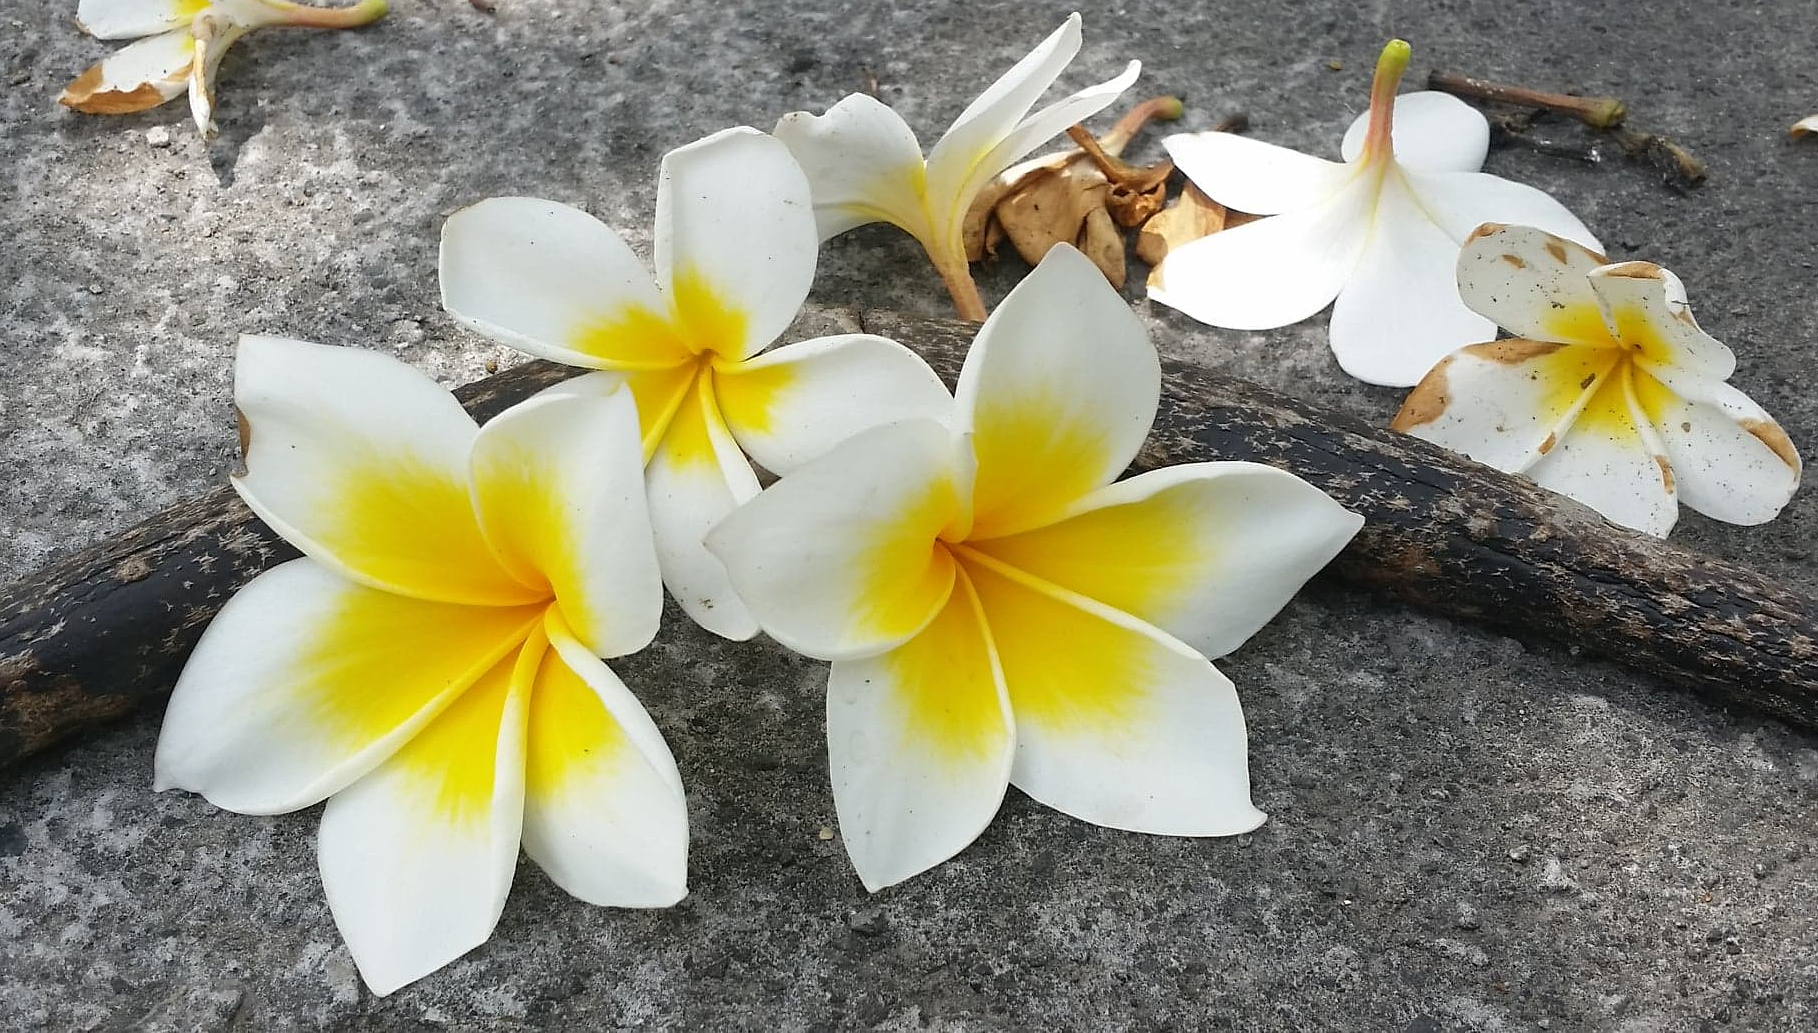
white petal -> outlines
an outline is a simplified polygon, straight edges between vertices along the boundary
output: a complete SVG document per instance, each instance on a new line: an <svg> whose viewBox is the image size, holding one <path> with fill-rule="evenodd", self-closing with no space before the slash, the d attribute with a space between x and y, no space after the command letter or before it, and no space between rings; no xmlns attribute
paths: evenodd
<svg viewBox="0 0 1818 1033"><path fill-rule="evenodd" d="M552 648L544 656L529 703L523 847L562 889L591 904L623 907L667 907L686 896L687 812L681 781L669 749L643 707L608 667L592 656L552 611L549 627Z"/></svg>
<svg viewBox="0 0 1818 1033"><path fill-rule="evenodd" d="M135 38L187 26L200 6L190 0L80 0L76 16L78 24L83 30L100 39L109 40Z"/></svg>
<svg viewBox="0 0 1818 1033"><path fill-rule="evenodd" d="M440 968L488 940L498 920L515 872L523 815L525 759L525 708L539 647L497 665L384 764L331 799L324 810L318 841L318 860L329 907L363 977L375 994L385 995Z"/></svg>
<svg viewBox="0 0 1818 1033"><path fill-rule="evenodd" d="M842 837L860 880L873 892L927 870L964 849L986 828L998 809L1009 778L1014 752L1014 734L1009 705L973 592L962 580L938 616L919 635L892 651L870 659L835 661L830 672L826 714L832 788Z"/></svg>
<svg viewBox="0 0 1818 1033"><path fill-rule="evenodd" d="M1210 658L1232 652L1277 614L1302 585L1337 555L1364 522L1318 489L1284 470L1247 462L1215 462L1173 466L1120 481L1082 498L1064 518L1053 524L1003 539L969 543L969 547L1052 584L1158 626Z"/></svg>
<svg viewBox="0 0 1818 1033"><path fill-rule="evenodd" d="M235 366L235 401L240 414L245 468L232 482L254 512L292 545L345 576L374 587L426 599L488 605L528 603L544 598L533 588L511 578L481 534L469 491L468 455L478 428L452 395L417 370L390 356L362 349L329 347L276 338L243 336Z"/></svg>
<svg viewBox="0 0 1818 1033"><path fill-rule="evenodd" d="M1335 194L1356 171L1344 165L1234 133L1211 131L1171 135L1163 140L1164 148L1180 170L1207 196L1238 211L1270 216L1314 206Z"/></svg>
<svg viewBox="0 0 1818 1033"><path fill-rule="evenodd" d="M850 334L809 340L777 348L745 362L715 367L714 390L725 421L740 445L761 467L783 475L869 427L905 420L924 418L948 423L952 415L952 398L938 377L919 356L894 341L872 335Z"/></svg>
<svg viewBox="0 0 1818 1033"><path fill-rule="evenodd" d="M352 584L307 559L298 559L262 573L230 599L204 633L179 678L167 710L156 754L156 787L197 791L219 807L243 813L282 813L315 804L360 777L391 755L452 699L516 647L541 619L543 607L490 608L416 601Z"/></svg>
<svg viewBox="0 0 1818 1033"><path fill-rule="evenodd" d="M1729 348L1700 329L1688 306L1683 285L1675 274L1649 262L1629 262L1603 266L1590 273L1590 284L1597 297L1609 333L1628 346L1639 349L1645 363L1668 375L1707 381L1726 381L1735 370L1735 357Z"/></svg>
<svg viewBox="0 0 1818 1033"><path fill-rule="evenodd" d="M1344 371L1369 383L1402 386L1414 385L1438 360L1464 345L1495 339L1495 325L1465 306L1454 284L1460 244L1429 219L1392 168L1384 180L1370 240L1334 305L1329 331L1331 348Z"/></svg>
<svg viewBox="0 0 1818 1033"><path fill-rule="evenodd" d="M695 351L710 350L728 359L744 359L767 347L794 320L813 280L818 245L808 181L782 141L751 128L728 129L665 154L659 176L655 242L657 281L669 298L679 328Z"/></svg>
<svg viewBox="0 0 1818 1033"><path fill-rule="evenodd" d="M538 397L511 407L482 427L472 451L473 493L485 533L507 567L528 584L549 587L568 622L596 657L620 656L642 649L655 635L662 611L662 588L645 491L637 412L629 389L606 397Z"/></svg>
<svg viewBox="0 0 1818 1033"><path fill-rule="evenodd" d="M1639 414L1629 387L1630 371L1624 367L1616 378L1606 378L1553 450L1531 467L1528 474L1540 485L1588 505L1614 523L1664 537L1676 522L1678 511L1675 477L1662 446L1654 439L1654 431Z"/></svg>
<svg viewBox="0 0 1818 1033"><path fill-rule="evenodd" d="M1391 427L1460 452L1481 463L1509 472L1523 472L1554 448L1618 362L1620 351L1610 348L1509 339L1466 347L1438 363L1409 395Z"/></svg>
<svg viewBox="0 0 1818 1033"><path fill-rule="evenodd" d="M1595 252L1603 249L1597 239L1577 218L1559 202L1534 187L1478 172L1424 172L1410 167L1399 170L1428 217L1437 223L1455 242L1461 244L1481 225L1487 223L1519 224L1534 227L1575 242Z"/></svg>
<svg viewBox="0 0 1818 1033"><path fill-rule="evenodd" d="M169 101L185 91L193 63L195 43L185 27L140 40L110 55L78 77L60 95L59 102L76 110L92 113L110 114L129 113L147 110Z"/></svg>
<svg viewBox="0 0 1818 1033"><path fill-rule="evenodd" d="M723 564L702 545L705 534L736 508L758 494L759 486L752 469L721 420L707 378L698 378L691 396L682 403L647 466L646 477L657 553L666 588L692 619L711 632L733 640L750 639L759 627L733 590Z"/></svg>
<svg viewBox="0 0 1818 1033"><path fill-rule="evenodd" d="M960 196L961 186L987 156L1024 120L1036 100L1047 90L1079 50L1081 43L1081 19L1076 12L981 94L960 115L930 151L927 160L927 194L938 203L949 203Z"/></svg>
<svg viewBox="0 0 1818 1033"><path fill-rule="evenodd" d="M196 49L192 63L189 82L189 98L193 121L205 140L213 140L219 133L213 118L215 102L215 82L220 65L227 51L251 27L235 22L222 13L212 11L196 18L191 27Z"/></svg>
<svg viewBox="0 0 1818 1033"><path fill-rule="evenodd" d="M617 233L587 213L568 205L530 197L497 197L459 210L445 222L440 243L439 270L443 307L459 321L487 337L539 357L580 367L637 370L669 367L693 357L669 326L668 307L643 263Z"/></svg>
<svg viewBox="0 0 1818 1033"><path fill-rule="evenodd" d="M958 436L970 435L977 466L973 489L973 536L1005 535L1044 523L1080 496L1113 480L1129 465L1148 434L1160 396L1160 363L1141 322L1090 261L1067 244L1053 247L1039 265L1009 294L980 330L966 358L956 392L955 429Z"/></svg>
<svg viewBox="0 0 1818 1033"><path fill-rule="evenodd" d="M787 146L806 174L811 190L818 234L821 241L873 221L887 221L922 239L930 235L922 199L924 165L919 143L911 129L894 110L868 94L851 94L818 117L802 110L782 116L773 134Z"/></svg>
<svg viewBox="0 0 1818 1033"><path fill-rule="evenodd" d="M733 586L767 633L789 648L824 660L872 656L898 645L920 632L946 603L953 583L953 559L935 540L956 517L958 505L950 464L949 433L943 424L917 419L867 430L790 474L720 523L707 537L707 547L724 563Z"/></svg>
<svg viewBox="0 0 1818 1033"><path fill-rule="evenodd" d="M1708 388L1711 401L1693 401L1680 398L1665 390L1640 392L1642 403L1665 445L1681 501L1711 518L1753 526L1775 518L1799 485L1802 464L1789 439L1774 420L1742 392L1721 383Z"/></svg>
<svg viewBox="0 0 1818 1033"><path fill-rule="evenodd" d="M1368 236L1368 217L1377 197L1373 180L1359 175L1316 206L1265 218L1195 240L1171 251L1149 279L1148 297L1209 325L1242 330L1272 329L1307 319L1332 302L1354 271Z"/></svg>
<svg viewBox="0 0 1818 1033"><path fill-rule="evenodd" d="M1393 112L1392 138L1395 161L1411 170L1427 172L1475 172L1481 169L1488 151L1489 123L1480 111L1455 96L1437 91L1421 91L1397 96ZM1345 162L1355 161L1361 155L1369 121L1369 111L1363 112L1349 125L1340 147Z"/></svg>
<svg viewBox="0 0 1818 1033"><path fill-rule="evenodd" d="M964 569L977 591L1001 666L1016 725L1017 749L1010 782L1037 800L1093 824L1133 831L1189 836L1228 835L1251 831L1265 819L1250 803L1245 723L1234 689L1206 658L1166 634L1124 614L1050 587L1039 590L999 565L962 552Z"/></svg>
<svg viewBox="0 0 1818 1033"><path fill-rule="evenodd" d="M1469 307L1519 338L1601 346L1610 343L1588 275L1608 259L1569 240L1529 226L1488 223L1474 229L1459 254L1456 275L1460 297Z"/></svg>

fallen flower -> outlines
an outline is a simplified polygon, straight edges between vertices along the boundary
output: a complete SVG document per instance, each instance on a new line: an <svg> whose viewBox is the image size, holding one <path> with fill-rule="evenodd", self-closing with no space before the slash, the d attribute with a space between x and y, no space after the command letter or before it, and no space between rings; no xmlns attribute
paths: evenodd
<svg viewBox="0 0 1818 1033"><path fill-rule="evenodd" d="M317 843L321 874L332 915L369 987L382 996L441 967L490 938L508 893L521 847L564 890L591 903L627 907L668 907L686 894L687 817L681 781L662 736L633 696L601 660L643 649L660 623L661 589L643 492L635 407L626 391L609 398L533 397L480 427L432 380L387 355L272 338L244 337L237 356L235 389L245 464L232 483L252 510L304 556L263 572L230 600L203 635L174 689L156 753L156 788L196 791L221 808L248 814L288 813L327 800Z"/></svg>
<svg viewBox="0 0 1818 1033"><path fill-rule="evenodd" d="M1589 505L1616 523L1664 537L1677 520L1679 500L1714 519L1756 525L1776 517L1799 483L1802 461L1780 426L1746 395L1725 383L1736 367L1732 351L1697 327L1678 277L1646 261L1610 264L1604 256L1529 226L1481 226L1462 249L1457 268L1458 288L1466 303L1517 337L1467 347L1442 360L1410 394L1392 426L1503 470L1526 473L1541 485Z"/></svg>
<svg viewBox="0 0 1818 1033"><path fill-rule="evenodd" d="M1813 134L1818 134L1818 114L1814 114L1797 122L1790 127L1789 134L1792 138L1796 139Z"/></svg>
<svg viewBox="0 0 1818 1033"><path fill-rule="evenodd" d="M61 104L86 113L117 114L144 111L165 103L188 90L193 119L206 140L218 135L213 119L215 76L228 47L253 29L276 25L321 28L353 28L370 24L388 13L388 0L364 0L345 8L320 8L279 0L80 0L77 20L84 30L103 40L139 39L87 70L67 87L58 98Z"/></svg>
<svg viewBox="0 0 1818 1033"><path fill-rule="evenodd" d="M1031 115L1030 108L1077 53L1081 44L1080 16L1076 13L968 106L924 158L916 135L898 114L869 94L851 94L819 117L803 111L783 115L774 134L787 144L809 176L820 238L824 240L870 222L887 221L917 238L948 289L962 318L980 322L986 313L969 270L962 227L975 197L997 176L1040 144L1110 105L1137 78L1141 64L1134 61L1116 78L1073 94Z"/></svg>
<svg viewBox="0 0 1818 1033"><path fill-rule="evenodd" d="M961 372L951 424L919 418L865 431L785 477L712 530L707 541L768 633L785 646L832 662L827 699L828 749L840 831L861 880L872 891L915 875L958 853L989 824L1009 783L1069 815L1112 828L1176 835L1228 835L1249 831L1265 819L1250 803L1244 721L1233 685L1210 663L1251 636L1354 535L1362 521L1303 480L1259 463L1216 462L1166 468L1114 483L1147 437L1160 397L1160 364L1139 320L1084 255L1058 244L981 328Z"/></svg>
<svg viewBox="0 0 1818 1033"><path fill-rule="evenodd" d="M1568 210L1539 190L1478 172L1488 150L1488 126L1482 114L1456 98L1436 91L1394 95L1411 53L1407 44L1397 39L1385 47L1377 65L1369 113L1353 122L1342 143L1343 162L1336 163L1240 136L1215 132L1172 136L1164 144L1182 171L1213 200L1241 211L1273 216L1202 238L1172 251L1150 281L1149 297L1210 325L1250 331L1284 326L1312 316L1335 299L1328 333L1333 352L1347 373L1371 383L1408 386L1451 350L1494 333L1492 324L1463 305L1452 282L1459 246L1474 227L1489 220L1533 224L1596 247L1598 242Z"/></svg>
<svg viewBox="0 0 1818 1033"><path fill-rule="evenodd" d="M885 422L940 413L951 403L942 383L919 357L892 341L864 333L824 337L764 351L794 321L813 279L818 247L807 182L782 143L749 127L727 130L668 153L661 161L655 224L655 279L616 232L577 208L534 198L492 198L456 213L445 223L439 259L443 305L456 319L495 340L555 362L602 371L566 384L567 392L607 394L627 384L638 401L655 535L665 583L680 605L702 626L727 638L749 639L758 629L700 539L718 520L758 492L758 480L746 456L781 474L861 429Z"/></svg>

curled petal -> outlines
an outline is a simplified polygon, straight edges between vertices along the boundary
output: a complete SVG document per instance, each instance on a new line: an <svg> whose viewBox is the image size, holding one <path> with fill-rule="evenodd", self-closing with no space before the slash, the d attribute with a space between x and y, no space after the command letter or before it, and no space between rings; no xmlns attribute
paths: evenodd
<svg viewBox="0 0 1818 1033"><path fill-rule="evenodd" d="M1380 191L1369 242L1334 304L1329 333L1333 354L1346 372L1369 383L1410 386L1446 355L1467 344L1495 338L1495 325L1465 306L1454 283L1459 244L1428 218L1395 171L1390 171Z"/></svg>
<svg viewBox="0 0 1818 1033"><path fill-rule="evenodd" d="M187 26L196 13L207 5L207 0L79 0L76 21L84 31L102 40L133 39Z"/></svg>
<svg viewBox="0 0 1818 1033"><path fill-rule="evenodd" d="M185 27L140 40L114 53L90 68L66 87L58 99L61 104L79 111L102 114L134 113L156 107L183 93L187 86L195 55L195 43Z"/></svg>
<svg viewBox="0 0 1818 1033"><path fill-rule="evenodd" d="M1605 323L1613 337L1640 352L1641 359L1652 368L1671 370L1680 377L1724 382L1735 370L1735 357L1729 348L1704 332L1692 316L1681 281L1673 273L1650 262L1629 262L1603 266L1591 272L1589 281L1601 307Z"/></svg>
<svg viewBox="0 0 1818 1033"><path fill-rule="evenodd" d="M1006 538L971 543L970 547L1027 574L1161 628L1209 658L1232 652L1277 614L1302 585L1329 562L1363 525L1361 519L1300 478L1272 467L1239 461L1177 465L1119 481L1082 498L1068 515L1052 524Z"/></svg>
<svg viewBox="0 0 1818 1033"><path fill-rule="evenodd" d="M667 305L642 262L614 230L578 208L537 198L499 196L457 211L443 225L438 266L443 307L459 321L486 336L536 356L574 366L632 371L671 368L693 357L670 323Z"/></svg>
<svg viewBox="0 0 1818 1033"><path fill-rule="evenodd" d="M951 420L953 399L939 379L920 357L894 341L872 335L852 334L815 339L780 347L742 363L719 366L713 372L716 397L728 426L742 448L762 467L783 475L866 428L909 419Z"/></svg>
<svg viewBox="0 0 1818 1033"><path fill-rule="evenodd" d="M1376 198L1372 185L1361 176L1318 205L1259 220L1201 238L1171 251L1149 279L1148 297L1209 325L1246 330L1272 329L1308 318L1332 302L1354 271L1367 239L1367 215Z"/></svg>
<svg viewBox="0 0 1818 1033"><path fill-rule="evenodd" d="M1681 501L1707 516L1735 524L1754 525L1773 519L1790 499L1800 481L1802 466L1800 458L1780 426L1745 394L1726 384L1711 385L1708 400L1685 400L1648 379L1637 378L1637 395L1663 441Z"/></svg>
<svg viewBox="0 0 1818 1033"><path fill-rule="evenodd" d="M992 537L1039 526L1081 495L1114 480L1134 458L1153 422L1160 391L1160 363L1141 323L1089 260L1068 245L1060 244L1006 298L981 329L964 363L956 394L955 432L969 436L977 465L972 489L973 537Z"/></svg>
<svg viewBox="0 0 1818 1033"><path fill-rule="evenodd" d="M808 181L782 141L749 128L728 129L665 154L659 175L655 243L657 281L668 297L677 327L692 348L735 360L748 358L775 340L796 316L813 280L818 246Z"/></svg>
<svg viewBox="0 0 1818 1033"><path fill-rule="evenodd" d="M384 761L453 699L519 644L540 619L543 607L468 607L406 599L350 583L309 560L299 558L261 574L229 600L199 641L175 687L158 743L156 787L197 791L217 806L242 813L282 813L319 803Z"/></svg>
<svg viewBox="0 0 1818 1033"><path fill-rule="evenodd" d="M1530 226L1486 223L1471 231L1458 256L1456 275L1459 294L1468 307L1520 338L1597 346L1612 345L1602 321L1596 295L1587 276L1598 267L1607 264L1607 258L1570 240Z"/></svg>
<svg viewBox="0 0 1818 1033"><path fill-rule="evenodd" d="M734 587L768 633L789 648L825 660L872 656L899 645L919 633L946 603L953 586L953 558L936 539L955 518L958 505L951 472L948 429L934 421L916 420L879 427L862 433L789 475L727 518L708 535L707 546L723 562Z"/></svg>
<svg viewBox="0 0 1818 1033"><path fill-rule="evenodd" d="M552 648L542 657L529 703L523 847L562 889L592 904L623 907L666 907L686 896L687 812L681 781L671 753L648 714L612 671L568 631L558 612L551 610L548 628Z"/></svg>
<svg viewBox="0 0 1818 1033"><path fill-rule="evenodd" d="M1530 467L1528 473L1538 484L1590 506L1612 522L1658 536L1666 536L1678 518L1676 475L1634 392L1632 367L1626 365L1596 388L1556 447Z"/></svg>
<svg viewBox="0 0 1818 1033"><path fill-rule="evenodd" d="M938 616L913 638L887 653L865 659L835 661L830 672L826 713L831 781L842 837L860 879L873 892L920 873L960 852L984 830L998 809L1009 778L1014 752L1013 720L998 666L981 618L976 596L962 575Z"/></svg>
<svg viewBox="0 0 1818 1033"><path fill-rule="evenodd" d="M383 996L450 963L489 939L505 903L515 870L523 821L525 764L525 711L536 664L546 646L539 633L521 654L501 661L384 764L328 801L318 836L318 861L330 910L366 983L377 994Z"/></svg>
<svg viewBox="0 0 1818 1033"><path fill-rule="evenodd" d="M1265 818L1250 802L1245 723L1233 686L1204 657L1166 634L1124 614L1027 578L975 553L961 553L966 572L977 591L1015 715L1017 748L1010 782L1039 801L1094 824L1139 832L1193 836L1230 835L1254 830Z"/></svg>
<svg viewBox="0 0 1818 1033"><path fill-rule="evenodd" d="M240 413L244 469L232 482L254 512L292 545L352 580L418 598L483 605L509 605L540 600L537 590L511 577L482 537L469 492L468 455L478 428L454 398L426 376L392 357L361 349L329 347L276 338L243 336L236 357L235 400Z"/></svg>
<svg viewBox="0 0 1818 1033"><path fill-rule="evenodd" d="M1338 191L1356 170L1341 164L1229 132L1209 131L1168 136L1163 142L1166 151L1189 180L1213 200L1237 210L1258 215L1272 215L1315 206Z"/></svg>
<svg viewBox="0 0 1818 1033"><path fill-rule="evenodd" d="M1395 161L1411 170L1422 172L1478 172L1486 159L1489 141L1489 123L1482 113L1461 99L1440 91L1422 91L1399 95L1394 102L1392 133ZM1347 129L1340 148L1345 162L1353 162L1361 155L1369 123L1369 111L1359 115Z"/></svg>
<svg viewBox="0 0 1818 1033"><path fill-rule="evenodd" d="M191 31L194 41L194 50L189 80L189 99L193 119L204 140L212 140L219 134L213 118L215 99L215 80L221 62L230 46L252 28L211 12L204 12L193 21Z"/></svg>
<svg viewBox="0 0 1818 1033"><path fill-rule="evenodd" d="M626 372L602 371L585 374L547 388L532 397L590 397L603 400L623 388L630 390L638 414L641 449L645 464L651 460L675 416L695 395L700 366L691 364L670 369Z"/></svg>
<svg viewBox="0 0 1818 1033"><path fill-rule="evenodd" d="M889 222L925 241L932 236L923 201L924 165L919 143L911 129L895 111L868 94L851 94L818 117L802 110L784 115L774 128L774 136L785 144L804 171L811 188L818 235L822 241L856 227L877 221Z"/></svg>
<svg viewBox="0 0 1818 1033"><path fill-rule="evenodd" d="M618 656L642 649L653 637L661 618L662 590L645 492L636 410L629 390L606 397L540 397L516 405L493 419L479 432L471 457L474 500L488 541L519 580L551 591L566 619L596 658Z"/></svg>

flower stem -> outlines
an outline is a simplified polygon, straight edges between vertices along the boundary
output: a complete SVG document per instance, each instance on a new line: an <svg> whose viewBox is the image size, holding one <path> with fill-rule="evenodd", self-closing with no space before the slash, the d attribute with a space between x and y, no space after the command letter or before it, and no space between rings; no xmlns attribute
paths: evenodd
<svg viewBox="0 0 1818 1033"><path fill-rule="evenodd" d="M970 322L981 323L986 319L987 313L962 249L956 261L943 261L930 252L930 257L952 299L958 316L962 319Z"/></svg>
<svg viewBox="0 0 1818 1033"><path fill-rule="evenodd" d="M1362 153L1364 159L1385 158L1392 154L1393 113L1395 98L1401 79L1410 61L1411 47L1405 40L1393 39L1382 50L1375 69L1371 95L1368 126Z"/></svg>
<svg viewBox="0 0 1818 1033"><path fill-rule="evenodd" d="M1582 97L1503 84L1450 72L1433 71L1429 74L1427 82L1429 88L1462 97L1541 109L1571 116L1594 128L1607 129L1622 123L1627 116L1626 105L1619 98L1604 96Z"/></svg>
<svg viewBox="0 0 1818 1033"><path fill-rule="evenodd" d="M1173 161L1164 160L1152 166L1141 168L1130 165L1114 155L1079 124L1068 127L1067 134L1113 185L1125 186L1138 191L1152 188L1171 174L1174 168Z"/></svg>
<svg viewBox="0 0 1818 1033"><path fill-rule="evenodd" d="M1106 133L1098 137L1098 143L1108 155L1119 156L1138 132L1151 120L1175 121L1184 113L1184 104L1179 98L1165 95L1148 98L1127 111Z"/></svg>
<svg viewBox="0 0 1818 1033"><path fill-rule="evenodd" d="M327 29L341 29L361 27L372 23L383 17L389 10L388 0L363 0L349 7L324 8L282 0L264 0L265 5L282 12L283 18L277 23L283 25Z"/></svg>

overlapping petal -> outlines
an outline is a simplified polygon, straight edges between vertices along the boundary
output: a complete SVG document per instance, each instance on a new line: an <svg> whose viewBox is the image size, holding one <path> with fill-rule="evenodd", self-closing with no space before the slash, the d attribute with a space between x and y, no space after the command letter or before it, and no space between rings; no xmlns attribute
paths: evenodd
<svg viewBox="0 0 1818 1033"><path fill-rule="evenodd" d="M1419 91L1395 97L1391 135L1396 162L1415 172L1478 172L1486 159L1489 142L1489 124L1483 114L1460 98L1438 91ZM1349 126L1341 142L1341 155L1344 162L1353 162L1362 156L1371 116L1368 111L1359 114Z"/></svg>
<svg viewBox="0 0 1818 1033"><path fill-rule="evenodd" d="M919 141L900 115L871 94L850 94L818 117L802 110L783 115L772 134L787 146L812 184L817 233L823 241L853 228L877 221L892 223L920 239L932 235L924 201L925 169Z"/></svg>
<svg viewBox="0 0 1818 1033"><path fill-rule="evenodd" d="M483 539L469 494L468 456L478 429L456 400L428 377L387 356L359 349L330 347L277 338L244 336L236 357L235 397L241 420L244 469L232 482L253 511L287 540L313 558L357 582L417 598L483 605L507 605L537 601L537 589L513 578Z"/></svg>
<svg viewBox="0 0 1818 1033"><path fill-rule="evenodd" d="M132 39L186 26L194 16L209 5L209 0L79 0L76 18L80 27L91 35L104 40Z"/></svg>
<svg viewBox="0 0 1818 1033"><path fill-rule="evenodd" d="M1458 293L1466 305L1516 337L1539 341L1601 345L1609 343L1596 296L1587 277L1593 270L1609 262L1606 257L1579 244L1532 226L1486 223L1474 229L1459 252L1456 272Z"/></svg>
<svg viewBox="0 0 1818 1033"><path fill-rule="evenodd" d="M1710 385L1703 400L1691 400L1646 386L1639 392L1643 408L1650 411L1675 477L1680 501L1706 515L1732 524L1755 525L1773 519L1789 501L1800 481L1803 464L1783 430L1760 406L1727 383Z"/></svg>
<svg viewBox="0 0 1818 1033"><path fill-rule="evenodd" d="M1690 312L1682 282L1668 270L1649 262L1628 262L1603 266L1590 272L1588 281L1597 298L1606 325L1612 337L1639 351L1639 358L1654 371L1664 372L1684 390L1699 381L1724 381L1735 372L1735 357L1728 347L1703 332Z"/></svg>
<svg viewBox="0 0 1818 1033"><path fill-rule="evenodd" d="M1236 210L1259 215L1273 215L1317 205L1341 188L1358 171L1345 165L1230 132L1208 131L1171 135L1162 142L1168 154L1183 174L1204 192Z"/></svg>
<svg viewBox="0 0 1818 1033"><path fill-rule="evenodd" d="M1556 447L1529 468L1528 473L1538 484L1587 504L1612 522L1662 537L1674 526L1678 516L1677 478L1658 437L1635 396L1632 367L1624 366L1597 387Z"/></svg>
<svg viewBox="0 0 1818 1033"><path fill-rule="evenodd" d="M187 31L179 29L142 39L111 54L79 76L60 94L59 101L65 106L88 113L119 114L148 110L176 97L187 89L195 52L193 40Z"/></svg>
<svg viewBox="0 0 1818 1033"><path fill-rule="evenodd" d="M1535 227L1578 243L1594 251L1601 250L1600 242L1582 222L1559 202L1537 188L1484 173L1434 173L1406 167L1400 171L1410 191L1416 196L1424 213L1459 245L1483 223L1519 224Z"/></svg>

